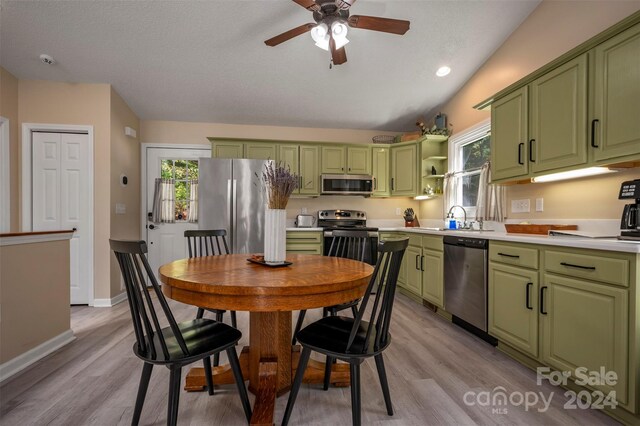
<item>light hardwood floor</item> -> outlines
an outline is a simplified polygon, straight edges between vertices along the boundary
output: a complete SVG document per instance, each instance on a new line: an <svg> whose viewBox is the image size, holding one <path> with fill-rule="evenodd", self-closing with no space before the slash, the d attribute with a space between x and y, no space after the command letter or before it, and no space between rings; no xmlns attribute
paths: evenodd
<svg viewBox="0 0 640 426"><path fill-rule="evenodd" d="M596 425L617 423L602 413L591 410L564 410L564 390L545 384L537 387L534 372L512 360L494 348L399 294L394 307L392 326L393 341L384 354L395 416L387 417L374 363L367 360L362 369L363 424L416 425L507 425L516 424L539 425ZM134 338L127 302L111 308L72 307L72 328L77 338L74 342L35 364L0 387L0 425L130 425L142 363L132 353ZM231 386L217 387L214 397L205 392L181 393L178 423L186 425L246 425L235 388ZM302 385L290 424L334 425L351 424L349 388L332 388L325 393L319 385ZM492 413L492 407L465 405L463 397L467 391L490 391L501 385L508 392L542 392L547 396L555 394L548 412L541 413L535 408L525 411L524 407L507 406L507 414ZM166 368L155 367L140 424L166 424L166 405L169 375ZM195 317L195 307L170 302L178 321ZM244 334L240 345L248 344L248 314L238 312L239 327ZM286 403L286 395L277 400L275 422L280 423ZM312 310L307 313L307 322L319 318L320 310Z"/></svg>

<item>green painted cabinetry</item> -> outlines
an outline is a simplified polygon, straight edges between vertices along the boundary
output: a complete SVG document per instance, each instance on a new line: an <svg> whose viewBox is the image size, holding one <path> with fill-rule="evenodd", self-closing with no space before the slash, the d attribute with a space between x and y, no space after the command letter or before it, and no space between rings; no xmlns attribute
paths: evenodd
<svg viewBox="0 0 640 426"><path fill-rule="evenodd" d="M583 54L551 71L534 81L530 85L530 127L528 146L528 159L533 173L568 167L587 163L587 54Z"/></svg>
<svg viewBox="0 0 640 426"><path fill-rule="evenodd" d="M594 52L594 97L591 129L596 133L591 135L592 139L591 144L593 158L596 162L630 156L637 160L640 154L640 23L595 47Z"/></svg>
<svg viewBox="0 0 640 426"><path fill-rule="evenodd" d="M308 254L323 255L323 235L322 231L287 231L286 236L286 249L287 253Z"/></svg>
<svg viewBox="0 0 640 426"><path fill-rule="evenodd" d="M499 180L519 177L528 175L528 155L526 147L528 139L528 88L525 86L495 101L491 106L491 146L492 180Z"/></svg>
<svg viewBox="0 0 640 426"><path fill-rule="evenodd" d="M277 161L278 159L277 152L278 154L278 148L277 144L273 143L253 142L246 142L244 148L244 158L250 159L271 160Z"/></svg>
<svg viewBox="0 0 640 426"><path fill-rule="evenodd" d="M289 168L293 172L297 173L299 169L299 145L280 144L278 147L278 159L284 166Z"/></svg>
<svg viewBox="0 0 640 426"><path fill-rule="evenodd" d="M375 197L386 197L390 196L390 174L389 165L390 167L389 151L389 147L372 147L372 170L374 190L372 196Z"/></svg>
<svg viewBox="0 0 640 426"><path fill-rule="evenodd" d="M343 146L321 146L321 152L322 174L342 174L346 173L346 148Z"/></svg>
<svg viewBox="0 0 640 426"><path fill-rule="evenodd" d="M423 247L423 256L421 259L421 267L423 268L422 277L422 298L441 308L444 306L444 277L443 279L444 256L442 252L428 249Z"/></svg>
<svg viewBox="0 0 640 426"><path fill-rule="evenodd" d="M301 178L301 186L298 191L302 195L320 195L320 175L319 152L319 147L310 145L300 145L299 150L299 171Z"/></svg>
<svg viewBox="0 0 640 426"><path fill-rule="evenodd" d="M212 141L212 157L217 158L244 158L244 145L242 142L232 141Z"/></svg>
<svg viewBox="0 0 640 426"><path fill-rule="evenodd" d="M371 150L368 146L364 147L356 146L347 146L347 173L357 175L371 175Z"/></svg>
<svg viewBox="0 0 640 426"><path fill-rule="evenodd" d="M405 288L417 296L422 296L422 275L421 266L422 248L417 246L409 245L406 250L403 261L405 262L406 268L406 275Z"/></svg>
<svg viewBox="0 0 640 426"><path fill-rule="evenodd" d="M391 196L413 196L417 195L418 177L418 148L416 143L410 143L397 146L391 146L390 150L391 154Z"/></svg>

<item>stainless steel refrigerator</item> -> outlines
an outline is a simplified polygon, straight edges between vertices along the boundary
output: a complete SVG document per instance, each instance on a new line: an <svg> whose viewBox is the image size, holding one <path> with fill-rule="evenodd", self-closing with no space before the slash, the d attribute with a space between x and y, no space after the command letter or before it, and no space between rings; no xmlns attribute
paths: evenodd
<svg viewBox="0 0 640 426"><path fill-rule="evenodd" d="M201 158L199 164L199 220L199 229L226 229L231 253L262 253L264 249L264 233L265 199L261 184L261 178L266 160L232 159Z"/></svg>

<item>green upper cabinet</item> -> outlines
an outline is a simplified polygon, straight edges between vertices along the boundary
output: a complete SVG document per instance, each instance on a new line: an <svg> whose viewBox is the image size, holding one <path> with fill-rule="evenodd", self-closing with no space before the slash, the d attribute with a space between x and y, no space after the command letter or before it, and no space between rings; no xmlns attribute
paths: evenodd
<svg viewBox="0 0 640 426"><path fill-rule="evenodd" d="M390 173L389 168L390 164L389 159L389 147L373 147L372 152L372 170L374 189L372 196L375 197L386 197L390 196Z"/></svg>
<svg viewBox="0 0 640 426"><path fill-rule="evenodd" d="M527 87L525 86L493 102L491 106L491 121L492 125L491 144L492 180L499 180L519 177L528 175L528 153L526 148L528 133L528 104Z"/></svg>
<svg viewBox="0 0 640 426"><path fill-rule="evenodd" d="M240 142L232 141L227 142L225 141L213 141L212 144L212 157L217 158L244 158L244 143Z"/></svg>
<svg viewBox="0 0 640 426"><path fill-rule="evenodd" d="M299 145L284 145L282 144L278 146L278 156L279 160L283 165L284 167L288 167L292 173L296 173L299 174ZM296 194L300 193L299 192L300 188L299 188L292 193ZM300 178L300 183L302 181Z"/></svg>
<svg viewBox="0 0 640 426"><path fill-rule="evenodd" d="M587 54L583 54L553 70L532 82L530 86L530 127L527 156L533 173L567 167L587 163ZM497 137L494 130L492 137Z"/></svg>
<svg viewBox="0 0 640 426"><path fill-rule="evenodd" d="M321 146L322 160L322 174L346 174L346 148L343 146Z"/></svg>
<svg viewBox="0 0 640 426"><path fill-rule="evenodd" d="M371 150L369 147L349 146L347 149L347 174L364 175L371 175Z"/></svg>
<svg viewBox="0 0 640 426"><path fill-rule="evenodd" d="M417 196L418 169L417 164L418 160L417 151L417 144L413 143L412 144L397 146L391 146L391 195L398 196Z"/></svg>
<svg viewBox="0 0 640 426"><path fill-rule="evenodd" d="M260 142L256 143L248 142L245 145L244 158L250 159L273 160L278 160L277 156L278 148L275 143L266 143Z"/></svg>
<svg viewBox="0 0 640 426"><path fill-rule="evenodd" d="M299 171L301 178L301 186L298 191L302 195L320 195L320 177L319 154L319 147L311 145L300 145L299 150Z"/></svg>
<svg viewBox="0 0 640 426"><path fill-rule="evenodd" d="M594 50L594 96L591 129L591 147L594 162L632 155L636 158L640 155L640 23L597 46Z"/></svg>

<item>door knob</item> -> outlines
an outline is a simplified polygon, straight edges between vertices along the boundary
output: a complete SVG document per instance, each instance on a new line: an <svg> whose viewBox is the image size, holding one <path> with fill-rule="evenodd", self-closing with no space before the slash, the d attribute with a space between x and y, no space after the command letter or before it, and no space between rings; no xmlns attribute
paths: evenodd
<svg viewBox="0 0 640 426"><path fill-rule="evenodd" d="M155 229L155 225L151 224L147 226L149 227L148 228L152 230Z"/></svg>

